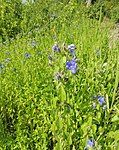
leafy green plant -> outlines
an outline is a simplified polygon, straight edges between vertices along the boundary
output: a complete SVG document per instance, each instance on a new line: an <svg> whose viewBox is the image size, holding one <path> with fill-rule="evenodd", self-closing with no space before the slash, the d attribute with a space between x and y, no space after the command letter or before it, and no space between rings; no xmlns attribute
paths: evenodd
<svg viewBox="0 0 119 150"><path fill-rule="evenodd" d="M119 113L119 105L118 101L119 95L119 90L118 86L119 82L118 77L119 77L118 48L109 49L108 35L112 27L111 22L108 26L104 23L103 28L100 23L101 19L90 19L85 16L84 6L72 1L67 4L62 2L50 1L43 1L43 3L37 1L36 3L28 3L23 5L22 18L20 25L22 30L20 34L17 34L16 38L1 44L0 59L0 99L0 135L2 135L0 139L0 149L23 149L44 150L48 149L59 150L71 149L75 150L90 149L118 149L119 142L118 137L119 125L118 127ZM11 10L11 15L14 14Z"/></svg>
<svg viewBox="0 0 119 150"><path fill-rule="evenodd" d="M17 34L21 32L20 21L21 23L22 17L22 6L20 1L12 1L14 2L9 1L7 2L3 1L1 5L0 14L0 35L2 38L4 42L6 38L14 38L16 35Z"/></svg>

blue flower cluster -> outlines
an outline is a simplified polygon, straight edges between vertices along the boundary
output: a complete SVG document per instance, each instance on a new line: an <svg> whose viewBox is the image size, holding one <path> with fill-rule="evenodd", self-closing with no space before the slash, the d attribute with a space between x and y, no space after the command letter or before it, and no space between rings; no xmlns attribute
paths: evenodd
<svg viewBox="0 0 119 150"><path fill-rule="evenodd" d="M77 67L76 58L75 52L76 46L73 44L68 45L68 48L67 48L71 54L73 58L72 59L72 60L66 62L66 67L68 70L72 70L71 71L74 75L77 71ZM54 44L52 48L52 50L56 52L60 52L60 48L59 48L58 44Z"/></svg>
<svg viewBox="0 0 119 150"><path fill-rule="evenodd" d="M74 44L70 44L69 46L68 44L68 49L73 57L75 58L75 52L76 46Z"/></svg>
<svg viewBox="0 0 119 150"><path fill-rule="evenodd" d="M75 74L77 70L77 64L75 60L73 58L71 61L67 61L66 63L66 67L69 71L70 69L72 73Z"/></svg>
<svg viewBox="0 0 119 150"><path fill-rule="evenodd" d="M105 101L105 97L100 95L96 96L94 96L94 100L95 98L98 102L100 106L103 106L103 110L104 110L108 107L107 106L103 104L107 103ZM96 103L94 101L93 106L94 110L96 107Z"/></svg>
<svg viewBox="0 0 119 150"><path fill-rule="evenodd" d="M72 70L71 71L74 75L77 71L77 67L76 58L75 52L76 46L74 44L70 44L69 46L68 44L68 49L71 54L73 57L71 61L67 61L66 63L66 67L68 70Z"/></svg>
<svg viewBox="0 0 119 150"><path fill-rule="evenodd" d="M60 52L60 49L57 44L54 44L52 48L53 51Z"/></svg>

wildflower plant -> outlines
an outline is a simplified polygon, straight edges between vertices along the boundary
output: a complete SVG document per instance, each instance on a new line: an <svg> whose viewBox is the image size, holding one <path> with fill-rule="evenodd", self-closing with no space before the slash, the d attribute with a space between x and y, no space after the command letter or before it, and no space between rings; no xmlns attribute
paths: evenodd
<svg viewBox="0 0 119 150"><path fill-rule="evenodd" d="M108 34L112 26L112 22L101 23L101 20L95 20L87 18L83 10L82 4L75 2L68 3L56 1L37 1L33 3L28 2L25 6L15 1L12 3L8 1L3 1L3 7L1 7L2 17L0 18L6 27L8 32L2 26L0 30L7 40L8 33L10 38L13 31L17 31L16 19L21 18L21 22L18 21L21 34L18 34L16 38L8 40L3 43L0 40L0 124L0 149L3 150L7 149L10 150L19 149L24 150L28 149L39 150L53 149L59 150L70 149L75 150L92 149L96 150L101 149L107 150L106 149L114 150L118 149L119 137L119 127L118 123L119 119L119 106L118 102L119 98L119 79L118 48L113 49L109 49L108 43ZM49 17L52 13L57 15L57 18L49 20ZM95 50L97 47L101 50L101 54L96 54ZM17 11L17 7L21 8L22 13ZM53 41L58 41L61 45L56 43L52 45ZM77 43L79 48L76 49L77 45L73 44L73 43ZM61 46L64 41L66 45ZM79 64L78 56L81 59ZM57 38L53 39L54 34ZM67 45L67 43L72 43L72 44ZM96 96L92 97L95 93Z"/></svg>

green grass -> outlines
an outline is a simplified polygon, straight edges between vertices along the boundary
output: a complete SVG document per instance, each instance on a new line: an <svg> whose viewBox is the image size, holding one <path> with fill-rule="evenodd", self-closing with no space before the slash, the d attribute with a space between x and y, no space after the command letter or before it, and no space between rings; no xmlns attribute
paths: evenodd
<svg viewBox="0 0 119 150"><path fill-rule="evenodd" d="M17 35L16 39L2 43L0 49L0 61L3 66L0 71L0 134L0 150L10 150L19 149L24 150L28 149L35 150L83 150L86 146L88 139L94 139L95 143L95 146L89 149L104 150L119 150L119 66L119 57L118 55L119 51L118 47L109 48L109 33L113 26L113 22L110 20L106 23L94 19L90 19L86 17L78 5L74 3L70 3L64 7L61 3L58 7L60 8L57 12L54 7L49 8L49 14L54 14L58 16L51 21L44 20L46 21L44 25L31 30L27 29L26 25L22 22L25 29L23 33ZM76 53L78 69L77 74L73 74L68 70L66 68L66 61L73 59L69 52L70 51L64 49L64 42L67 48L67 46L73 43L77 46ZM104 96L105 100L106 109L100 105L97 99L93 97L98 95ZM35 20L38 24L38 18L42 18L41 14L37 12L39 7L34 6L37 10L36 18L32 15L30 27ZM52 47L56 41L61 49L61 53L53 52ZM55 75L58 72L62 73L61 80L56 80ZM25 58L25 53L30 53L30 58ZM52 60L47 59L50 54L52 56ZM93 107L94 103L97 107Z"/></svg>

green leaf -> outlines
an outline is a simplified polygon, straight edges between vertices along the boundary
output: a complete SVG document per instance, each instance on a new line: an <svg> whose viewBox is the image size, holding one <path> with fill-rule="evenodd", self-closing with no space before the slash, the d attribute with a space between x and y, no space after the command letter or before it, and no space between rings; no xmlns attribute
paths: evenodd
<svg viewBox="0 0 119 150"><path fill-rule="evenodd" d="M96 133L97 127L94 123L92 126L93 133Z"/></svg>
<svg viewBox="0 0 119 150"><path fill-rule="evenodd" d="M115 115L111 120L113 122L119 121L119 116Z"/></svg>
<svg viewBox="0 0 119 150"><path fill-rule="evenodd" d="M109 138L111 138L115 140L115 141L119 141L119 130L115 130L117 131L110 131L107 136Z"/></svg>
<svg viewBox="0 0 119 150"><path fill-rule="evenodd" d="M61 85L60 88L60 94L59 92L60 96L61 101L67 100L66 99L66 93L63 85Z"/></svg>
<svg viewBox="0 0 119 150"><path fill-rule="evenodd" d="M60 67L63 68L64 68L66 61L66 57L64 55L60 61Z"/></svg>

